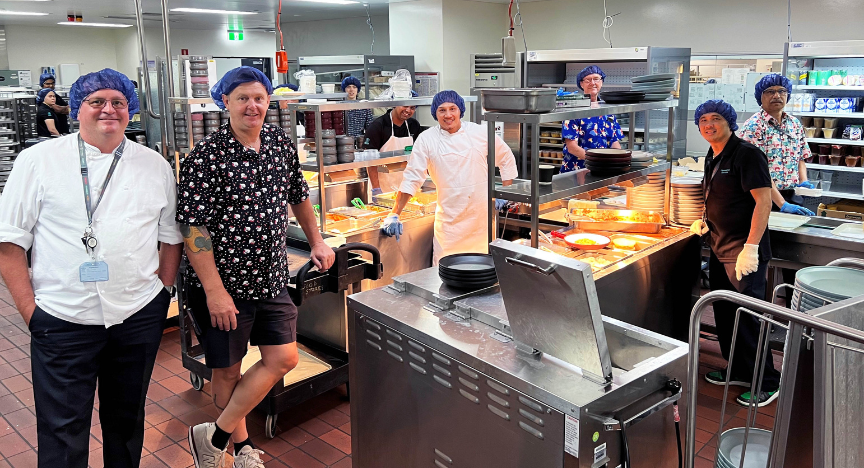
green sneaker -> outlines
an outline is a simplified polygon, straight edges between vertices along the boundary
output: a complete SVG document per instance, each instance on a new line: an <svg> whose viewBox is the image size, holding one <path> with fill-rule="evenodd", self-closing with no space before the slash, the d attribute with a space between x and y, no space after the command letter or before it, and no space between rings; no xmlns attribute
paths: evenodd
<svg viewBox="0 0 864 468"><path fill-rule="evenodd" d="M726 375L726 369L723 370L710 372L705 375L705 380L712 384L721 386L725 385ZM751 385L749 382L730 380L729 384L732 385L745 387L749 389Z"/></svg>
<svg viewBox="0 0 864 468"><path fill-rule="evenodd" d="M778 390L767 392L764 391L760 392L759 397L757 401L756 407L759 408L769 405L772 402L779 397L779 388ZM743 406L749 406L751 402L751 392L748 391L741 395L736 398L736 402Z"/></svg>

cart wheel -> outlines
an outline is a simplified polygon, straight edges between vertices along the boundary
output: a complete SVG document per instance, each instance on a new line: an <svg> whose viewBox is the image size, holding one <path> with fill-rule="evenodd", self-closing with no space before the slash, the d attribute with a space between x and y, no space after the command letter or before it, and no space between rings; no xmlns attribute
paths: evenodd
<svg viewBox="0 0 864 468"><path fill-rule="evenodd" d="M265 423L265 436L270 439L274 438L276 434L277 424L277 419L278 415L267 415Z"/></svg>
<svg viewBox="0 0 864 468"><path fill-rule="evenodd" d="M197 391L201 391L204 386L204 382L203 378L194 372L190 372L190 381L193 388Z"/></svg>

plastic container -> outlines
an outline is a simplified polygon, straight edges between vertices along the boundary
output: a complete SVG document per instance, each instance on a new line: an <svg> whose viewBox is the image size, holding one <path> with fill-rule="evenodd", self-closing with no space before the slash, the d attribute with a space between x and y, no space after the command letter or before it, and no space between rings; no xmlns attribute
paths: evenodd
<svg viewBox="0 0 864 468"><path fill-rule="evenodd" d="M323 94L333 94L335 91L335 84L321 84Z"/></svg>

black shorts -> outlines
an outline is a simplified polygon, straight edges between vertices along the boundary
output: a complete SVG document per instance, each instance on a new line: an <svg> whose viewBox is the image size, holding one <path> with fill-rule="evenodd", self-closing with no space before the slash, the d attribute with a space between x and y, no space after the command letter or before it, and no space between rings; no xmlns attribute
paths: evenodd
<svg viewBox="0 0 864 468"><path fill-rule="evenodd" d="M187 288L187 305L191 310L203 334L199 338L205 352L205 362L208 368L228 368L240 362L246 354L249 342L254 346L281 345L296 342L296 325L298 312L286 288L274 299L260 300L234 300L235 306L239 312L237 316L237 330L224 331L212 326L205 293L202 288L191 286Z"/></svg>

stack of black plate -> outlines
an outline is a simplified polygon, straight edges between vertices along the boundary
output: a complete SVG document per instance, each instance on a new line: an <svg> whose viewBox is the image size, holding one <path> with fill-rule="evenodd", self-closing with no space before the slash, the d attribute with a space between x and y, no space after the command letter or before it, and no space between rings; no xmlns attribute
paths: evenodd
<svg viewBox="0 0 864 468"><path fill-rule="evenodd" d="M627 171L631 168L631 151L620 149L590 149L586 151L586 168L594 175L598 175L602 176L609 175L617 175Z"/></svg>
<svg viewBox="0 0 864 468"><path fill-rule="evenodd" d="M492 257L487 254L463 253L446 256L439 261L439 276L445 284L453 288L471 290L482 289L493 285L498 282Z"/></svg>
<svg viewBox="0 0 864 468"><path fill-rule="evenodd" d="M641 101L645 98L645 92L637 91L608 91L608 92L599 92L599 98L609 104L616 104L637 103Z"/></svg>

